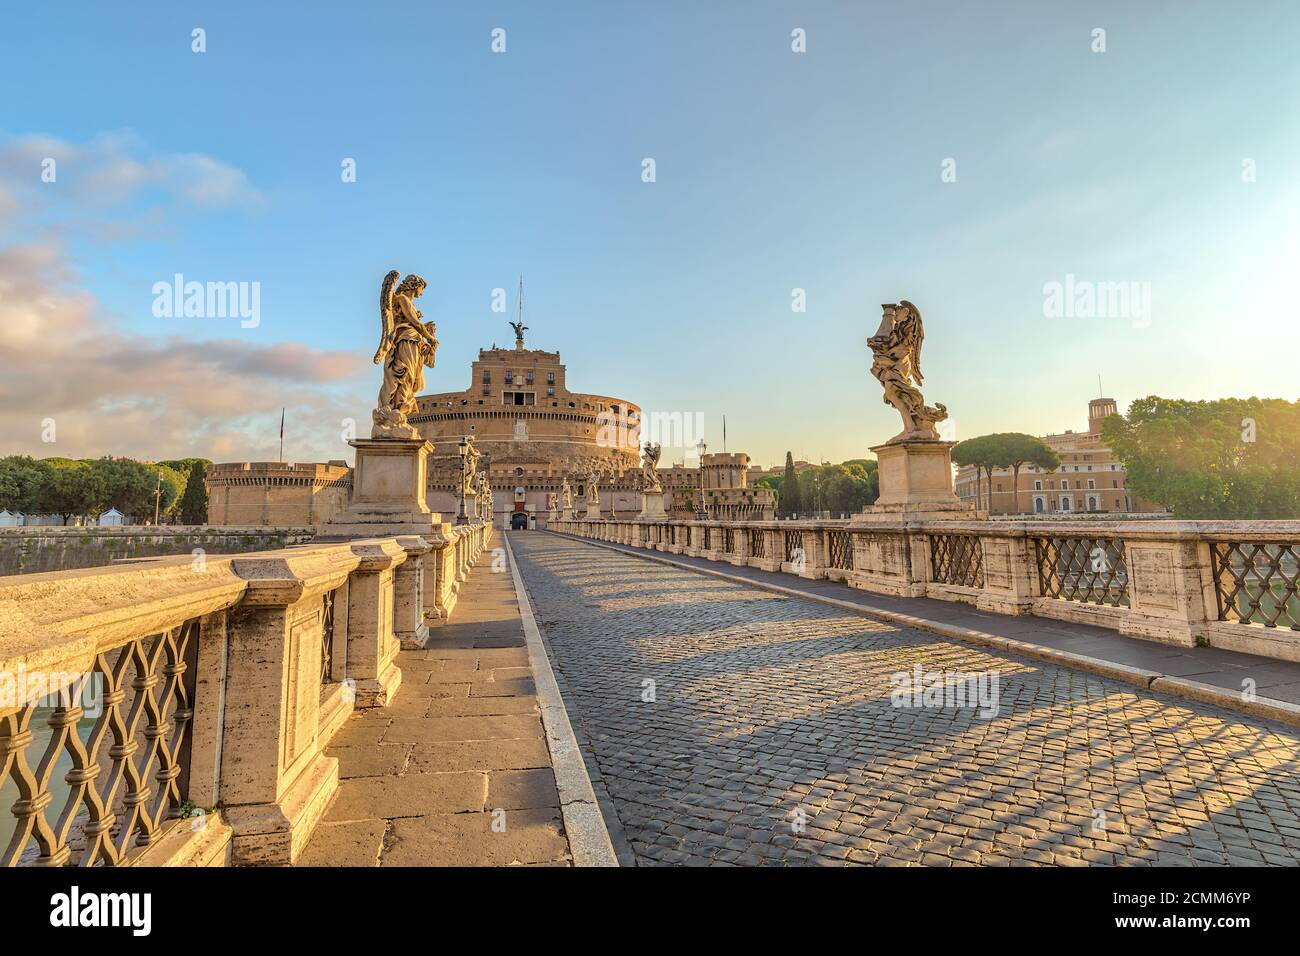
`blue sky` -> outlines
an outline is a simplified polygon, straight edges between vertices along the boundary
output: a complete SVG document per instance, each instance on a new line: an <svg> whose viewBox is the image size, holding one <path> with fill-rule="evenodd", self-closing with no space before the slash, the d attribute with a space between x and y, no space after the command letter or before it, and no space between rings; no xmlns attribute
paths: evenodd
<svg viewBox="0 0 1300 956"><path fill-rule="evenodd" d="M856 457L898 431L897 415L881 403L865 345L883 302L911 299L926 317L925 398L948 405L959 438L1002 429L1041 433L1082 426L1099 377L1122 407L1140 395L1297 397L1294 274L1298 259L1300 10L1294 3L789 3L310 3L48 3L7 8L0 37L0 212L9 271L0 251L0 289L27 334L0 346L9 399L45 374L78 380L3 411L4 452L274 458L280 405L289 405L286 457L300 461L344 456L339 419L366 421L375 390L376 292L385 270L417 271L431 283L421 303L442 343L429 391L464 388L476 349L511 339L505 316L490 311L492 290L525 280L530 345L560 350L574 388L627 397L651 411L703 411L714 448L726 413L729 447L771 464L785 455L834 460ZM179 272L191 279L261 283L261 324L244 330L234 320L155 318L151 286ZM1151 295L1150 315L1071 319L1044 315L1044 285L1069 275L1086 282L1143 282ZM58 183L40 184L39 157L60 156ZM38 441L46 417L66 424L55 449ZM342 159L356 159L357 182L340 181ZM491 53L491 30L506 30L506 53ZM792 289L806 289L807 312L791 312ZM191 52L193 28L206 30L207 53ZM806 30L807 53L791 52L793 28ZM643 158L656 160L656 182L641 181ZM1105 29L1106 52L1092 52L1094 28ZM951 157L957 180L940 178Z"/></svg>

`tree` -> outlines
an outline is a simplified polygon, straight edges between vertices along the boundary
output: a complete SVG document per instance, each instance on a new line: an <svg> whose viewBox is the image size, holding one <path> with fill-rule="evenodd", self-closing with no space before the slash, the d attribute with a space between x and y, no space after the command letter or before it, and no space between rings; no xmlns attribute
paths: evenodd
<svg viewBox="0 0 1300 956"><path fill-rule="evenodd" d="M1020 514L1018 491L1018 477L1020 469L1025 465L1033 465L1047 472L1054 471L1061 463L1059 456L1054 450L1039 438L1022 433L1003 433L993 437L999 439L1000 449L999 458L1009 459L1013 473L1013 511Z"/></svg>
<svg viewBox="0 0 1300 956"><path fill-rule="evenodd" d="M179 505L182 523L189 525L195 525L207 523L208 495L205 482L206 470L205 459L194 459L190 466L184 492Z"/></svg>
<svg viewBox="0 0 1300 956"><path fill-rule="evenodd" d="M14 513L31 514L40 511L40 499L50 479L51 466L26 456L11 456L0 459L0 510L7 510Z"/></svg>
<svg viewBox="0 0 1300 956"><path fill-rule="evenodd" d="M872 480L872 473L857 463L853 464L824 465L816 469L822 502L826 509L834 513L853 513L859 511L878 497L878 490Z"/></svg>
<svg viewBox="0 0 1300 956"><path fill-rule="evenodd" d="M988 510L992 511L992 473L995 467L1010 467L1010 459L1006 457L1006 452L997 435L985 435L960 442L953 447L951 453L952 461L961 466L974 466L977 474L977 508L979 503L980 489L980 471L986 472L988 478Z"/></svg>
<svg viewBox="0 0 1300 956"><path fill-rule="evenodd" d="M1160 503L1182 518L1255 519L1300 519L1300 404L1278 399L1229 399L1195 402L1150 396L1133 402L1126 416L1110 416L1102 424L1102 437L1126 468L1128 487L1136 496Z"/></svg>
<svg viewBox="0 0 1300 956"><path fill-rule="evenodd" d="M149 468L154 477L156 491L160 492L157 510L160 522L163 518L172 518L179 512L182 498L187 482L187 475L162 465L155 465Z"/></svg>
<svg viewBox="0 0 1300 956"><path fill-rule="evenodd" d="M155 471L142 463L124 458L103 458L95 461L92 466L99 474L104 484L105 496L103 508L115 508L124 515L141 519L152 518L154 511L154 495L159 481Z"/></svg>
<svg viewBox="0 0 1300 956"><path fill-rule="evenodd" d="M98 474L87 462L54 458L44 460L49 467L46 479L35 501L36 511L59 514L66 525L72 517L95 513L104 496L104 490Z"/></svg>
<svg viewBox="0 0 1300 956"><path fill-rule="evenodd" d="M804 509L797 475L795 469L791 452L787 451L784 473L782 478L779 501L782 513L787 516L795 514Z"/></svg>

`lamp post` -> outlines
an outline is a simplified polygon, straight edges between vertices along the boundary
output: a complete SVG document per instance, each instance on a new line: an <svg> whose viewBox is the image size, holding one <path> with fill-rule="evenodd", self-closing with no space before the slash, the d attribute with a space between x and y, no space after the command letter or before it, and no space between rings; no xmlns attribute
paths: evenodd
<svg viewBox="0 0 1300 956"><path fill-rule="evenodd" d="M706 443L701 439L697 444L699 460L699 507L696 515L697 519L701 521L708 520L708 513L705 500L703 473L703 458L707 449Z"/></svg>
<svg viewBox="0 0 1300 956"><path fill-rule="evenodd" d="M468 436L461 438L457 446L457 451L460 462L460 484L459 507L456 524L460 525L467 524L469 520L466 513L466 495L467 477L465 473L469 446Z"/></svg>

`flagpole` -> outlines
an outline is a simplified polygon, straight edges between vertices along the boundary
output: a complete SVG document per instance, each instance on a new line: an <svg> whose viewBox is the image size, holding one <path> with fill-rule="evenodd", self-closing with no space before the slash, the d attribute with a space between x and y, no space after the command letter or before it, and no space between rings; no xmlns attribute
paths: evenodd
<svg viewBox="0 0 1300 956"><path fill-rule="evenodd" d="M285 408L282 406L282 418L280 428L280 442L279 463L283 463L284 428L285 418Z"/></svg>

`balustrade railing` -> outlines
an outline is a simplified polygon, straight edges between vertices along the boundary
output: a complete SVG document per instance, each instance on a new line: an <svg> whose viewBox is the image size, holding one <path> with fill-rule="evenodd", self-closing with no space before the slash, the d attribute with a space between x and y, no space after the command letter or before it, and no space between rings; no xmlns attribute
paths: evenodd
<svg viewBox="0 0 1300 956"><path fill-rule="evenodd" d="M669 519L652 540L681 542L689 552L812 578L831 578L864 589L892 595L966 601L997 613L1038 615L1116 629L1126 634L1187 646L1199 643L1300 661L1300 522L1185 522L1166 520L1076 522L1039 520L897 520L877 515L860 525L830 520L700 522ZM591 521L558 522L555 529L585 537L601 536L601 525ZM649 547L652 536L647 533L640 538Z"/></svg>
<svg viewBox="0 0 1300 956"><path fill-rule="evenodd" d="M782 532L784 539L784 561L796 561L804 554L802 530L786 530Z"/></svg>
<svg viewBox="0 0 1300 956"><path fill-rule="evenodd" d="M1218 541L1212 543L1211 550L1218 620L1262 625L1268 628L1300 629L1300 544L1277 542L1244 542Z"/></svg>
<svg viewBox="0 0 1300 956"><path fill-rule="evenodd" d="M438 599L440 582L454 595L457 579L490 542L491 529L482 524L430 531L430 540L409 536L208 558L200 572L186 559L158 558L103 568L0 578L0 866L131 865L197 865L294 862L337 783L320 752L353 709L389 704L402 677L396 661L398 632L420 635L452 606ZM338 691L344 680L358 689L354 698ZM406 560L435 561L411 570Z"/></svg>
<svg viewBox="0 0 1300 956"><path fill-rule="evenodd" d="M1127 608L1130 604L1128 574L1123 540L1111 538L1083 537L1035 537L1034 542L1040 589L1045 597L1067 601Z"/></svg>
<svg viewBox="0 0 1300 956"><path fill-rule="evenodd" d="M853 570L853 549L851 533L845 530L830 530L826 531L828 563L829 567L839 570Z"/></svg>
<svg viewBox="0 0 1300 956"><path fill-rule="evenodd" d="M193 713L194 660L198 647L199 622L193 619L177 627L97 653L90 671L58 676L42 695L0 719L0 792L16 795L2 825L12 827L0 856L0 866L121 865L159 838L168 819L177 817L186 796L189 757L188 736Z"/></svg>
<svg viewBox="0 0 1300 956"><path fill-rule="evenodd" d="M930 534L929 538L931 551L931 563L933 580L938 583L975 588L984 588L983 553L981 539L977 535L959 534Z"/></svg>
<svg viewBox="0 0 1300 956"><path fill-rule="evenodd" d="M335 617L338 589L332 589L322 594L321 627L321 684L332 683L332 668L334 653L335 625Z"/></svg>

